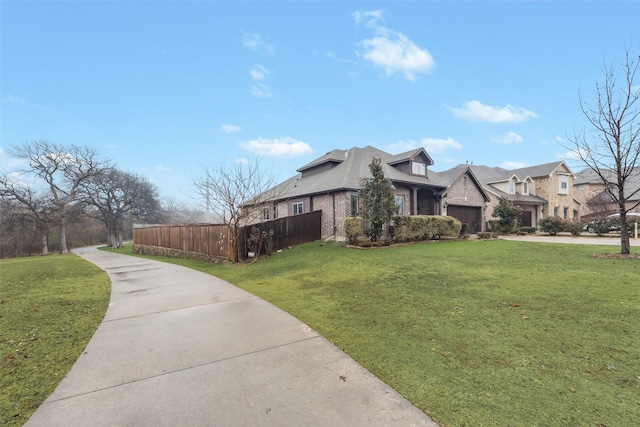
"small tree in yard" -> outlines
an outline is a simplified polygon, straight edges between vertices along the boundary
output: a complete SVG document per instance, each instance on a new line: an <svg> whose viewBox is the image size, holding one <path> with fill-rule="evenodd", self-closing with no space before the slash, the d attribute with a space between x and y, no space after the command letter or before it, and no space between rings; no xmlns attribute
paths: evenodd
<svg viewBox="0 0 640 427"><path fill-rule="evenodd" d="M377 241L382 234L383 226L399 211L395 201L395 193L391 181L385 177L380 159L374 158L369 166L372 178L364 179L361 193L363 204L363 217L370 222L370 226L365 232L368 237L373 241Z"/></svg>
<svg viewBox="0 0 640 427"><path fill-rule="evenodd" d="M506 197L498 197L499 203L494 209L491 216L499 218L500 229L499 231L507 234L516 232L517 226L517 219L521 214L523 210L519 207L514 205Z"/></svg>

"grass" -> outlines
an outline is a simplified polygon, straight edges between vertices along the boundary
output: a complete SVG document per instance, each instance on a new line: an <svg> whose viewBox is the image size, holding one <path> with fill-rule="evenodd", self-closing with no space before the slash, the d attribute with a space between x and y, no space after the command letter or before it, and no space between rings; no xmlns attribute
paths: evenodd
<svg viewBox="0 0 640 427"><path fill-rule="evenodd" d="M440 426L640 426L640 260L592 258L593 253L616 253L617 247L493 241L436 242L370 250L347 249L336 245L306 244L248 265L223 265L181 260L170 260L223 278L279 306L314 328L432 417Z"/></svg>
<svg viewBox="0 0 640 427"><path fill-rule="evenodd" d="M83 350L103 318L107 308L110 294L110 280L102 270L74 255L52 255L44 257L20 258L0 261L0 354L2 358L0 368L0 425L6 426L23 425L40 404L49 396L71 368Z"/></svg>

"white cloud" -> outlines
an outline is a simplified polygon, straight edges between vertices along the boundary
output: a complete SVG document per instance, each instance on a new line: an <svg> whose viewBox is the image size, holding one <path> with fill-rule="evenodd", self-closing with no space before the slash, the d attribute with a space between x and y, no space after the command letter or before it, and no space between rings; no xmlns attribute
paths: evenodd
<svg viewBox="0 0 640 427"><path fill-rule="evenodd" d="M162 165L157 165L155 169L159 172L169 172L172 170L171 167L166 166Z"/></svg>
<svg viewBox="0 0 640 427"><path fill-rule="evenodd" d="M398 142L387 147L388 151L395 154L404 152L423 147L429 154L434 153L442 153L451 150L458 150L463 148L459 142L452 138L443 139L431 138L424 138L417 140L411 139L398 141Z"/></svg>
<svg viewBox="0 0 640 427"><path fill-rule="evenodd" d="M382 18L382 10L376 10L374 11L356 11L354 14L354 20L357 26L362 20L368 18L370 19L369 22L375 24L378 20Z"/></svg>
<svg viewBox="0 0 640 427"><path fill-rule="evenodd" d="M523 140L522 136L514 132L509 132L506 134L494 137L491 138L491 142L495 143L504 144L512 144L521 143Z"/></svg>
<svg viewBox="0 0 640 427"><path fill-rule="evenodd" d="M528 164L524 162L508 161L499 164L498 166L504 169L510 170L523 168L528 166Z"/></svg>
<svg viewBox="0 0 640 427"><path fill-rule="evenodd" d="M270 43L266 42L259 34L253 33L245 33L243 40L243 45L251 50L256 52L260 52L269 54L273 54L274 50L274 46Z"/></svg>
<svg viewBox="0 0 640 427"><path fill-rule="evenodd" d="M557 153L555 157L560 160L571 161L580 161L581 157L579 152L574 150L571 150L564 153L558 154Z"/></svg>
<svg viewBox="0 0 640 427"><path fill-rule="evenodd" d="M537 114L529 110L509 105L502 107L487 106L476 100L465 102L462 108L446 107L454 112L455 116L462 119L470 121L479 122L503 123L510 122L523 122L533 118L537 118Z"/></svg>
<svg viewBox="0 0 640 427"><path fill-rule="evenodd" d="M278 157L291 158L307 154L311 154L313 151L307 143L289 137L270 139L260 138L253 140L239 143L242 148L257 155L272 157Z"/></svg>
<svg viewBox="0 0 640 427"><path fill-rule="evenodd" d="M435 66L435 62L428 51L419 47L403 34L397 31L382 26L378 22L382 17L382 13L379 9L375 11L359 11L353 14L356 25L366 19L365 26L374 31L374 36L369 39L364 39L359 43L360 49L358 54L375 65L383 68L388 76L398 72L402 73L407 79L413 81L416 77L416 73L429 71Z"/></svg>
<svg viewBox="0 0 640 427"><path fill-rule="evenodd" d="M259 64L257 64L250 72L251 77L255 80L262 80L266 79L270 72L267 68Z"/></svg>
<svg viewBox="0 0 640 427"><path fill-rule="evenodd" d="M228 124L223 124L220 129L221 131L225 133L229 133L238 132L242 130L242 129L240 126Z"/></svg>
<svg viewBox="0 0 640 427"><path fill-rule="evenodd" d="M249 160L245 158L237 158L235 161L236 164L241 164L246 165L244 164L249 164Z"/></svg>
<svg viewBox="0 0 640 427"><path fill-rule="evenodd" d="M252 87L251 89L254 96L269 98L273 96L271 90L269 86L262 83L255 83Z"/></svg>
<svg viewBox="0 0 640 427"><path fill-rule="evenodd" d="M25 104L27 103L26 99L11 95L6 95L2 97L2 101L6 103L15 104Z"/></svg>

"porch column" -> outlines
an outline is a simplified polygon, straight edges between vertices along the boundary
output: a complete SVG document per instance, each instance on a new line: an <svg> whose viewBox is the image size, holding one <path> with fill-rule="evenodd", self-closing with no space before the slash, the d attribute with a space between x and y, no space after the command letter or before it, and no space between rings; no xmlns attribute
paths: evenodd
<svg viewBox="0 0 640 427"><path fill-rule="evenodd" d="M411 191L412 196L411 211L411 215L417 215L418 213L418 194L417 196L418 189L412 186Z"/></svg>

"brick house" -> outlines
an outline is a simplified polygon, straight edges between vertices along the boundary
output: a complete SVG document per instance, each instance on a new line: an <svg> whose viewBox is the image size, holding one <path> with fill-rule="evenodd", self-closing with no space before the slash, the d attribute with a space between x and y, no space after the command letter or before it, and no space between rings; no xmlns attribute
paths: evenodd
<svg viewBox="0 0 640 427"><path fill-rule="evenodd" d="M380 159L385 177L389 178L394 187L400 215L447 215L460 219L470 233L485 231L487 221L494 219L491 215L500 195L505 197L524 210L520 218L520 226L537 226L537 222L545 216L555 216L568 219L579 218L580 202L572 197L574 175L563 161L514 170L483 166L459 165L442 173L429 170L434 163L428 153L422 148L396 155L369 146L362 148L355 147L348 150L333 150L298 169L295 176L283 182L269 192L274 195L262 208L262 221L318 210L322 210L322 238L344 239L344 218L358 215L360 208L359 194L363 179L371 176L369 166L374 157Z"/></svg>
<svg viewBox="0 0 640 427"><path fill-rule="evenodd" d="M376 148L368 146L363 148L354 147L348 150L334 150L297 169L298 174L275 187L270 193L277 195L262 207L262 221L322 209L322 237L343 240L345 235L343 226L345 218L358 215L360 208L359 194L363 179L371 176L369 166L374 158L381 159L384 175L391 180L395 190L396 201L401 215L460 215L462 223L473 222L474 231L480 231L484 223L484 208L489 199L479 182L470 170L462 171L458 177L453 178L428 170L435 163L423 148L396 155L392 155ZM450 195L457 202L450 205L441 199Z"/></svg>
<svg viewBox="0 0 640 427"><path fill-rule="evenodd" d="M606 187L601 178L593 169L584 169L576 174L576 178L573 182L573 192L576 198L581 202L580 212L581 217L585 219L604 217L619 211L619 206L612 201L611 197L606 191ZM629 195L627 201L626 208L632 212L640 212L640 167L637 167L626 182L625 193ZM615 176L613 170L607 178L608 179L615 181Z"/></svg>
<svg viewBox="0 0 640 427"><path fill-rule="evenodd" d="M480 181L485 191L489 194L491 199L487 207L488 219L493 219L491 214L498 203L498 197L505 197L515 205L520 207L523 211L519 219L521 227L536 227L539 220L547 216L553 216L570 220L578 219L580 214L580 202L573 197L573 181L575 177L572 170L562 161L534 166L511 170L496 167L459 165L451 170L463 170L469 167Z"/></svg>

